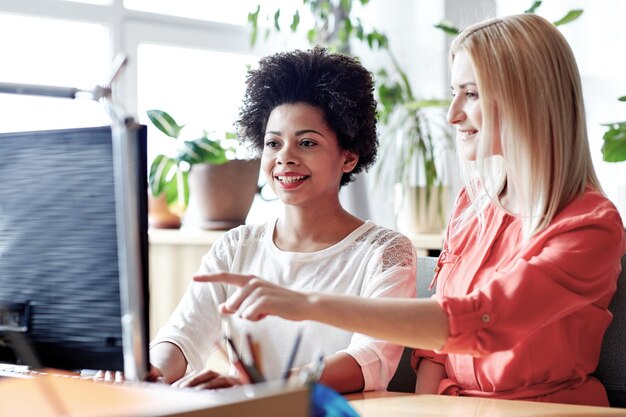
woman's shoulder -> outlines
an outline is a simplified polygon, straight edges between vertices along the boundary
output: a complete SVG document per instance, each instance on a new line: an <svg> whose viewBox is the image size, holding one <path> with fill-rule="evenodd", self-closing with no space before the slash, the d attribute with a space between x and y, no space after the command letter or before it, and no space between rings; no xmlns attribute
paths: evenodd
<svg viewBox="0 0 626 417"><path fill-rule="evenodd" d="M396 230L368 221L367 224L372 225L356 240L366 241L374 246L379 247L393 245L403 246L401 245L411 246L412 242L408 237Z"/></svg>
<svg viewBox="0 0 626 417"><path fill-rule="evenodd" d="M550 224L537 236L553 236L558 234L567 233L570 239L574 236L584 241L586 245L599 245L605 247L621 248L620 258L623 253L625 242L624 226L617 208L606 196L599 191L588 187L584 193L571 201L556 215Z"/></svg>
<svg viewBox="0 0 626 417"><path fill-rule="evenodd" d="M575 198L561 209L554 219L552 224L569 223L579 223L583 224L590 223L604 223L615 224L616 227L623 228L620 214L614 204L599 190L588 187L583 194Z"/></svg>

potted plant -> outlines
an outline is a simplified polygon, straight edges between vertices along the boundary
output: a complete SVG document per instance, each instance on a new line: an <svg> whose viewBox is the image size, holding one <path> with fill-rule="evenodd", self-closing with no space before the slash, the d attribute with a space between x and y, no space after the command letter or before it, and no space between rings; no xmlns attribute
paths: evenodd
<svg viewBox="0 0 626 417"><path fill-rule="evenodd" d="M602 148L603 160L607 162L619 162L626 161L626 121L606 124L607 130L603 136L604 143ZM618 100L626 103L626 96L622 96Z"/></svg>
<svg viewBox="0 0 626 417"><path fill-rule="evenodd" d="M236 147L226 143L236 141L236 135L227 132L222 139L210 139L206 130L202 137L192 140L182 140L181 135L184 125L180 125L167 112L160 110L148 110L148 117L157 129L177 142L177 150L175 155L158 154L151 164L148 181L153 203L164 205L180 218L186 211L191 195L196 202L200 218L199 227L209 229L227 229L244 223L256 192L260 163L258 159L235 159ZM170 223L167 217L153 217L152 226L159 227L175 226L175 222Z"/></svg>
<svg viewBox="0 0 626 417"><path fill-rule="evenodd" d="M380 107L379 112L383 132L380 158L375 168L376 184L390 190L397 189L394 195L398 228L408 233L440 232L444 228L445 180L439 151L452 149L451 130L443 119L441 109L447 106L449 101L445 99L423 100L416 96L407 75L390 49L387 36L375 29L368 29L358 17L352 16L352 1L315 0L304 0L302 10L296 9L291 18L290 31L295 32L300 24L300 13L307 9L313 18L313 26L306 31L308 41L312 44L324 45L335 51L352 55L350 45L351 40L365 43L370 50L384 52L391 65L376 72L376 93ZM256 43L259 34L262 5L258 4L254 12L248 14L248 21L252 27L251 44ZM265 33L266 38L271 31L281 31L280 17L282 12L278 9L265 14L272 21ZM368 5L369 0L358 0L362 6Z"/></svg>

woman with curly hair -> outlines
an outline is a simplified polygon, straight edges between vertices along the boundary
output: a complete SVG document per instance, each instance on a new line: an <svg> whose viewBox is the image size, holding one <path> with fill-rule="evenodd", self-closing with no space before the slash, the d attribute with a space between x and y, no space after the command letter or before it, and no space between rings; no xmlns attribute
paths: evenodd
<svg viewBox="0 0 626 417"><path fill-rule="evenodd" d="M227 272L246 275L254 282L259 276L279 285L302 291L318 291L372 298L415 296L415 251L409 239L398 233L353 216L340 205L339 189L353 180L355 174L371 166L377 154L376 109L371 74L354 58L317 49L280 53L261 59L259 68L249 72L246 93L238 122L240 137L262 153L262 167L269 184L284 205L284 212L268 224L240 226L226 233L203 259L198 274ZM303 329L302 338L294 365L296 369L314 361L319 353L324 355L325 367L320 381L341 392L385 389L397 366L403 348L379 339L313 322L302 325L276 317L255 324L234 315L229 326L241 351L248 333L262 346L264 375L270 379L279 377L298 333ZM222 331L218 306L240 292L234 285L192 283L178 307L151 345L151 361L154 375L182 386L216 388L238 383L237 379L220 375L203 367ZM184 376L187 366L193 371Z"/></svg>

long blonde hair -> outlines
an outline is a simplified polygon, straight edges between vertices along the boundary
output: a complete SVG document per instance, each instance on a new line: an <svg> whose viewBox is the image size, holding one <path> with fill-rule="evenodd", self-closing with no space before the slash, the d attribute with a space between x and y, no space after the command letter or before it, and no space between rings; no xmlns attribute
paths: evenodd
<svg viewBox="0 0 626 417"><path fill-rule="evenodd" d="M546 227L563 207L582 193L588 185L601 191L592 163L588 142L580 77L573 53L566 40L553 24L534 14L524 14L489 20L467 28L453 42L450 51L451 63L458 51L465 50L473 62L482 108L481 140L478 147L477 160L473 163L460 157L465 186L473 203L455 220L457 230L476 215L483 225L483 211L489 201L499 205L498 197L505 187L512 187L520 193L521 211L522 229L525 240ZM490 157L494 136L500 134L503 158Z"/></svg>

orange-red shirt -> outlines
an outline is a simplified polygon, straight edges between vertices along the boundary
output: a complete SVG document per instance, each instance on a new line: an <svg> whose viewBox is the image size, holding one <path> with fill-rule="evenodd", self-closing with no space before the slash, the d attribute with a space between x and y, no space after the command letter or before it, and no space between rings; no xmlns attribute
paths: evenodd
<svg viewBox="0 0 626 417"><path fill-rule="evenodd" d="M602 384L590 375L596 368L604 333L612 318L608 305L616 289L616 281L620 271L620 260L626 249L623 226L619 215L613 204L600 193L589 188L582 197L576 199L561 210L547 228L536 234L526 243L521 242L521 220L490 204L485 213L485 227L480 234L477 219L456 235L449 230L438 264L440 269L436 277L436 298L449 317L450 337L438 353L446 353L438 359L445 364L448 377L440 386L440 393L456 393L463 395L601 405L609 405ZM467 193L461 191L456 206L457 212L469 204Z"/></svg>

